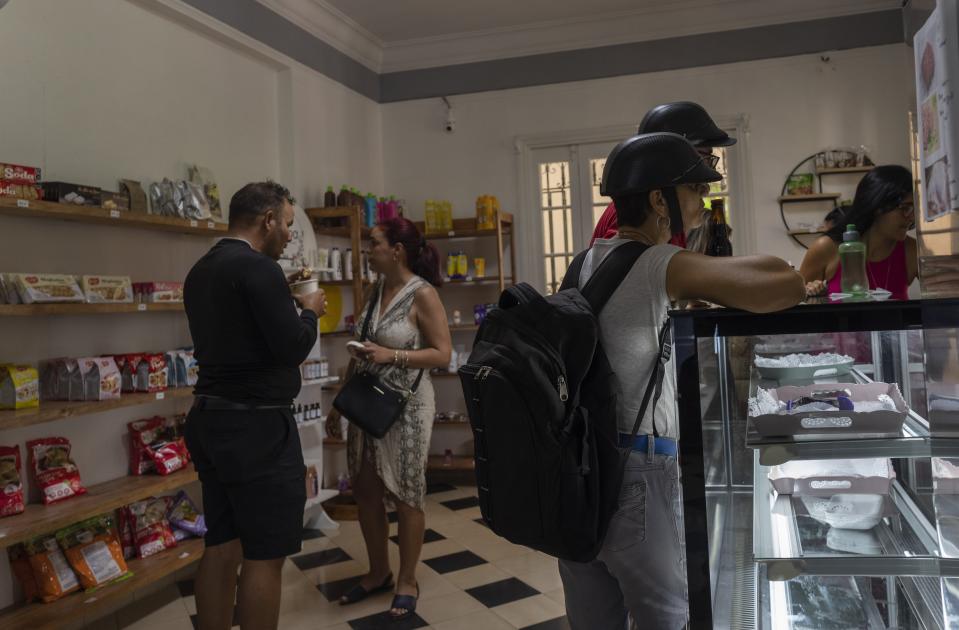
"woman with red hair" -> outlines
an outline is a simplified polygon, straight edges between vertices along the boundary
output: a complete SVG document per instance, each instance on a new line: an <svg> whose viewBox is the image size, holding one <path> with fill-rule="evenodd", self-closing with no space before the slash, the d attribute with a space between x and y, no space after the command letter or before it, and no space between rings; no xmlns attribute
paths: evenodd
<svg viewBox="0 0 959 630"><path fill-rule="evenodd" d="M343 605L361 601L371 594L394 588L388 553L387 503L397 510L400 563L390 615L395 620L407 618L414 614L419 593L415 575L425 532L424 500L426 487L425 474L435 408L434 393L428 370L449 365L452 344L445 309L435 288L442 285L437 250L424 239L414 224L405 218L395 218L378 224L371 232L370 266L380 277L367 298L356 327L359 332L370 317L369 335L362 350L356 350L350 367L370 371L398 391L415 389L400 417L380 440L351 424L348 433L348 462L361 528L367 548L370 570L356 586L340 599ZM336 422L338 412L330 411L328 425Z"/></svg>

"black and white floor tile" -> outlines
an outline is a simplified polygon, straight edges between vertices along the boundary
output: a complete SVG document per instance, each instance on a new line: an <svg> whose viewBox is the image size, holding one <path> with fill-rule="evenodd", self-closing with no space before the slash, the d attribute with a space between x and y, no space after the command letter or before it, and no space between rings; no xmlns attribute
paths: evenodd
<svg viewBox="0 0 959 630"><path fill-rule="evenodd" d="M339 597L355 585L367 569L367 555L357 522L341 522L338 531L304 530L303 550L284 565L280 628L284 630L314 629L348 630L432 628L438 630L568 630L562 587L555 559L523 547L516 546L494 535L481 520L475 488L436 484L428 487L423 555L417 575L421 590L416 615L402 622L393 622L387 616L393 592L382 592L351 606L339 606ZM139 612L115 614L112 622L101 620L95 628L135 628L139 630L193 630L196 626L194 586L189 576L184 576L152 596L152 603L142 602ZM389 552L394 573L398 570L399 552L395 514L391 516Z"/></svg>

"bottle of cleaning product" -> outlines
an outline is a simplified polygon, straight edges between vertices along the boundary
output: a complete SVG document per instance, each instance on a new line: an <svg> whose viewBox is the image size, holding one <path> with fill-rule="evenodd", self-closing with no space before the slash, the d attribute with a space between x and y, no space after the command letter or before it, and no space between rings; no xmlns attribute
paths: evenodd
<svg viewBox="0 0 959 630"><path fill-rule="evenodd" d="M394 196L390 195L388 199L387 204L387 214L390 219L395 218L399 216L397 203Z"/></svg>
<svg viewBox="0 0 959 630"><path fill-rule="evenodd" d="M843 243L838 246L841 268L841 292L851 294L855 297L864 297L869 288L866 266L866 249L854 224L848 224L846 230L843 234Z"/></svg>
<svg viewBox="0 0 959 630"><path fill-rule="evenodd" d="M377 213L377 203L376 198L372 193L368 193L364 199L365 217L365 222L366 226L371 228L375 226L378 220Z"/></svg>

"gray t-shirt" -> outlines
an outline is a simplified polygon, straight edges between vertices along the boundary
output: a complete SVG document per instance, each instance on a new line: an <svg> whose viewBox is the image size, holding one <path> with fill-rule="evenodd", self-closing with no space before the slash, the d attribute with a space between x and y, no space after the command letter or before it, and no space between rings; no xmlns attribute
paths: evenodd
<svg viewBox="0 0 959 630"><path fill-rule="evenodd" d="M615 374L619 393L618 424L620 432L631 433L658 351L658 334L665 320L670 303L666 287L666 276L668 264L672 257L683 249L671 245L657 245L644 252L606 304L599 317L600 335L604 350ZM657 430L662 437L679 438L675 402L675 372L672 358L667 365L661 396L657 404L655 417ZM620 238L596 240L586 257L581 272L579 286L583 287L593 272L611 251L628 241ZM647 409L638 434L652 434L652 409Z"/></svg>

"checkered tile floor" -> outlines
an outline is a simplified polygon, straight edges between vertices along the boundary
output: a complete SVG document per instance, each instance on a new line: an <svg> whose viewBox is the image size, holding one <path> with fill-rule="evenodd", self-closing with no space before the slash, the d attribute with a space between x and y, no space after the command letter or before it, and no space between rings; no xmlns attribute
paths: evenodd
<svg viewBox="0 0 959 630"><path fill-rule="evenodd" d="M313 629L345 630L434 628L440 630L510 630L515 629L568 630L562 587L555 559L509 543L490 532L482 522L474 488L439 485L429 487L426 510L427 532L417 576L421 590L416 616L404 622L393 622L386 616L393 593L380 593L352 606L338 606L338 598L356 584L367 569L365 547L357 522L342 522L339 532L304 531L303 551L285 564L280 628L284 630ZM105 621L96 628L136 628L146 630L192 630L195 626L195 606L192 581L183 578L153 596L153 609L123 611L116 615L116 626ZM399 554L396 538L395 514L391 519L390 557L394 573L398 570Z"/></svg>

